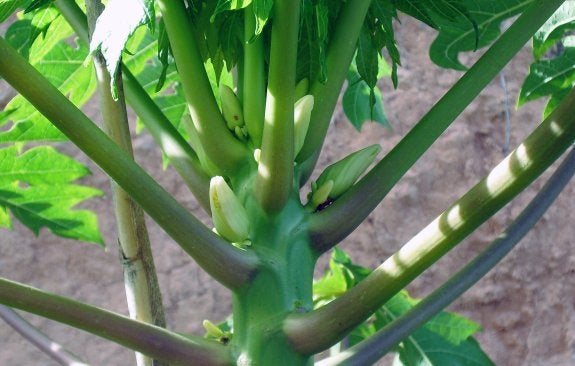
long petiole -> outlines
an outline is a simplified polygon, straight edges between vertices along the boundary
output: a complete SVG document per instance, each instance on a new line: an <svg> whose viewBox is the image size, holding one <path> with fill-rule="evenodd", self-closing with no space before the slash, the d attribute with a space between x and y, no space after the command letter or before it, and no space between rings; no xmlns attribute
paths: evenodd
<svg viewBox="0 0 575 366"><path fill-rule="evenodd" d="M199 136L204 150L209 159L220 169L225 176L243 167L242 161L251 157L244 144L234 137L228 129L218 106L207 75L198 46L193 35L193 28L182 0L158 0L158 4L162 13L171 47L194 126Z"/></svg>
<svg viewBox="0 0 575 366"><path fill-rule="evenodd" d="M245 24L244 51L242 80L243 86L242 98L244 118L250 137L255 147L260 148L262 141L262 134L264 123L264 119L266 100L266 84L264 68L265 64L263 38L262 34L255 36L256 20L251 4L244 10Z"/></svg>
<svg viewBox="0 0 575 366"><path fill-rule="evenodd" d="M211 231L179 203L108 137L87 117L11 47L4 39L0 37L0 75L34 106L124 189L167 233L211 275L227 287L236 288L243 286L251 277L256 269L258 259L252 254L234 247Z"/></svg>
<svg viewBox="0 0 575 366"><path fill-rule="evenodd" d="M271 213L281 210L292 193L294 156L294 121L295 85L300 2L292 0L276 0L274 4L274 17L273 17L267 92L261 154L256 183L259 203L266 212Z"/></svg>
<svg viewBox="0 0 575 366"><path fill-rule="evenodd" d="M411 167L471 102L501 70L563 2L562 0L535 1L489 49L434 106L402 140L361 180L326 209L312 216L310 223L314 236L314 240L319 250L325 251L345 238L364 220Z"/></svg>
<svg viewBox="0 0 575 366"><path fill-rule="evenodd" d="M319 80L311 80L310 92L315 98L314 107L312 111L310 124L304 144L296 159L300 163L313 158L311 166L315 166L315 161L319 155L317 153L321 148L325 139L329 125L351 62L354 56L363 22L372 0L355 0L353 1L346 1L340 10L332 38L327 50L326 59L327 81L323 82Z"/></svg>
<svg viewBox="0 0 575 366"><path fill-rule="evenodd" d="M306 314L290 316L285 325L285 329L296 349L305 354L312 354L323 350L340 340L355 326L362 322L394 295L471 233L528 186L568 148L575 142L575 90L572 90L557 109L513 152L490 172L487 176L452 205L356 286L337 299L323 307Z"/></svg>
<svg viewBox="0 0 575 366"><path fill-rule="evenodd" d="M143 88L128 68L122 65L123 80L127 102L141 119L155 140L166 155L202 207L209 212L209 200L208 196L209 178L203 170L196 154ZM84 44L89 45L87 18L76 2L60 0L55 0L55 4L68 22L73 28L79 38Z"/></svg>
<svg viewBox="0 0 575 366"><path fill-rule="evenodd" d="M556 171L537 195L507 229L503 232L480 254L461 270L407 313L383 328L369 338L338 355L320 362L315 366L348 365L371 365L391 350L400 342L428 321L439 312L445 308L481 279L503 259L521 240L545 213L565 187L575 173L575 149L572 148L570 152Z"/></svg>
<svg viewBox="0 0 575 366"><path fill-rule="evenodd" d="M71 326L112 341L131 349L141 352L155 359L159 359L172 365L232 365L229 349L219 343L197 336L183 336L160 327L133 320L127 317L93 306L5 279L0 277L0 303L14 308L23 310Z"/></svg>

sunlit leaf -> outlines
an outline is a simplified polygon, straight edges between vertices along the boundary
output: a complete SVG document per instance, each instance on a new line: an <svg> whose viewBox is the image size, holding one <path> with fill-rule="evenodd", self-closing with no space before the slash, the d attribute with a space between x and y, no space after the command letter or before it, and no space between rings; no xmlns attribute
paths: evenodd
<svg viewBox="0 0 575 366"><path fill-rule="evenodd" d="M121 59L122 53L129 38L139 26L145 24L152 28L155 23L154 0L110 0L97 21L90 45L91 52L99 49L106 61L106 65L108 72L112 75L116 74ZM116 86L112 84L112 92L115 97L117 92Z"/></svg>
<svg viewBox="0 0 575 366"><path fill-rule="evenodd" d="M0 149L0 226L11 228L11 222L8 211L37 235L42 228L46 227L55 234L60 236L99 244L103 244L98 228L96 215L91 211L73 209L77 204L85 200L103 194L97 189L72 184L73 181L89 174L89 170L81 164L49 147L37 147L20 154L15 146Z"/></svg>

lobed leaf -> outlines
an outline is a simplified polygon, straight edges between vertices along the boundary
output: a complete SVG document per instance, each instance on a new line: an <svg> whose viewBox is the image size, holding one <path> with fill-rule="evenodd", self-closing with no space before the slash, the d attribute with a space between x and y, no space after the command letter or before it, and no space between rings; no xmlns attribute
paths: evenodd
<svg viewBox="0 0 575 366"><path fill-rule="evenodd" d="M82 46L74 48L65 42L59 42L40 60L34 65L43 75L75 104L80 107L92 96L96 88L96 80L92 69L84 65L87 54L87 48ZM41 141L61 141L66 139L62 133L58 130L28 102L18 94L5 107L4 113L0 114L0 126L4 126L11 122L10 128L0 132L0 143L7 143ZM36 57L33 53L29 57Z"/></svg>
<svg viewBox="0 0 575 366"><path fill-rule="evenodd" d="M12 224L8 213L8 209L21 222L37 235L42 228L46 227L56 235L99 244L104 244L98 229L97 218L93 212L72 209L79 203L85 200L102 194L98 189L73 184L70 182L89 174L89 170L81 164L48 146L36 147L19 155L16 146L0 149L0 226L10 228Z"/></svg>
<svg viewBox="0 0 575 366"><path fill-rule="evenodd" d="M413 334L396 348L397 355L394 365L493 365L491 361L471 336L481 329L478 324L457 314L446 312L441 312ZM321 306L339 296L359 282L369 274L371 270L353 264L349 256L340 249L335 248L330 261L328 273L323 277L314 283L314 300L317 306ZM401 291L375 312L370 319L354 329L348 339L350 347L367 338L414 307L420 301L409 296L408 291Z"/></svg>
<svg viewBox="0 0 575 366"><path fill-rule="evenodd" d="M500 27L503 21L518 14L535 0L514 0L502 1L480 0L462 0L453 12L446 13L435 10L427 13L432 23L426 22L439 30L438 36L431 45L430 56L433 62L442 67L466 71L466 67L458 59L460 52L473 51L489 44L495 40L501 32ZM429 2L429 10L434 5L448 2L450 6L456 3L452 1L442 0Z"/></svg>

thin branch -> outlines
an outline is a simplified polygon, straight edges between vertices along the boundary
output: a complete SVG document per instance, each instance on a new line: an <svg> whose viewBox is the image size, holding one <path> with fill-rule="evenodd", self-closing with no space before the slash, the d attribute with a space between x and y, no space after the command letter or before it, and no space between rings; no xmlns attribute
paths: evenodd
<svg viewBox="0 0 575 366"><path fill-rule="evenodd" d="M204 225L179 203L108 137L87 117L11 47L4 39L0 37L0 75L34 106L124 189L128 192L141 207L205 270L217 280L229 288L239 288L249 281L256 269L258 259L252 252L238 249L219 237Z"/></svg>
<svg viewBox="0 0 575 366"><path fill-rule="evenodd" d="M337 299L323 307L309 313L290 316L283 327L297 350L305 354L319 352L340 340L354 327L362 322L400 290L487 220L531 183L567 149L572 145L575 138L575 90L572 90L559 106L521 145L499 164L482 180L432 222L356 286Z"/></svg>
<svg viewBox="0 0 575 366"><path fill-rule="evenodd" d="M183 0L157 0L163 17L171 47L193 122L200 139L202 146L208 157L226 176L244 166L242 163L245 159L252 158L245 145L237 139L233 135L228 129L215 99L194 35L194 31L184 4Z"/></svg>
<svg viewBox="0 0 575 366"><path fill-rule="evenodd" d="M325 82L318 80L311 80L310 92L314 97L314 107L312 111L310 123L304 144L296 159L299 164L309 159L313 159L313 167L319 154L314 154L321 149L326 136L330 121L337 102L350 65L356 51L357 41L366 15L372 0L345 1L340 10L334 31L326 53L325 68L328 75Z"/></svg>
<svg viewBox="0 0 575 366"><path fill-rule="evenodd" d="M256 182L258 201L266 212L277 212L283 208L292 192L294 156L294 113L297 54L297 45L300 9L300 1L288 0L275 0L274 5L274 13L271 38L269 71L261 154Z"/></svg>
<svg viewBox="0 0 575 366"><path fill-rule="evenodd" d="M540 0L534 2L490 48L434 106L406 136L359 182L327 208L312 216L310 226L317 249L323 252L335 245L352 232L373 210L411 167L469 104L501 70L561 4L563 0Z"/></svg>
<svg viewBox="0 0 575 366"><path fill-rule="evenodd" d="M93 306L5 279L0 277L0 303L66 324L112 341L126 347L143 353L155 359L159 359L172 365L233 365L230 349L219 343L195 336L183 336L160 327L133 320L127 317Z"/></svg>
<svg viewBox="0 0 575 366"><path fill-rule="evenodd" d="M89 366L62 346L44 334L42 332L27 321L16 312L7 306L0 305L0 317L23 337L39 349L61 365L66 366Z"/></svg>
<svg viewBox="0 0 575 366"><path fill-rule="evenodd" d="M209 213L209 178L203 170L196 154L140 84L128 68L122 65L122 73L124 77L124 84L127 101L141 119L162 151L168 158L187 186L204 209ZM55 4L84 44L89 45L88 28L86 16L76 2L65 0L55 0Z"/></svg>
<svg viewBox="0 0 575 366"><path fill-rule="evenodd" d="M162 327L166 326L163 304L147 228L142 208L120 187L110 178L115 213L120 257L124 275L125 289L130 318ZM100 97L100 111L103 121L103 128L113 141L128 154L133 157L133 151L124 94L121 72L121 67L113 82L117 85L117 101L113 98L110 87L112 77L107 70L106 61L100 51L94 51L93 58ZM86 5L90 36L94 32L96 21L104 8L100 0L86 0ZM160 366L164 364L136 352L136 362L138 366Z"/></svg>
<svg viewBox="0 0 575 366"><path fill-rule="evenodd" d="M565 187L575 173L575 147L570 152L556 171L536 196L509 227L503 232L480 254L471 262L407 313L380 330L372 336L338 355L322 361L315 365L319 366L344 365L371 365L391 350L399 343L462 295L466 291L481 279L503 259L522 239L546 212Z"/></svg>

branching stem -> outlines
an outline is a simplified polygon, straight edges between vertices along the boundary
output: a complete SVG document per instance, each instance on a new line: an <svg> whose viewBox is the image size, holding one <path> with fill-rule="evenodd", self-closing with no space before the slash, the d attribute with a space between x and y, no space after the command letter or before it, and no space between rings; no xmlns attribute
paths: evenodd
<svg viewBox="0 0 575 366"><path fill-rule="evenodd" d="M343 338L350 330L368 317L377 309L488 219L530 184L566 150L575 140L575 90L573 90L555 111L515 150L491 171L487 176L452 205L356 286L337 299L323 307L309 313L300 315L292 315L285 324L286 331L298 351L305 353L315 353L325 349Z"/></svg>
<svg viewBox="0 0 575 366"><path fill-rule="evenodd" d="M244 286L252 276L257 267L257 258L251 253L234 247L211 231L180 204L108 137L87 117L11 47L4 39L0 37L0 75L34 106L124 189L128 192L141 207L189 254L211 275L227 287L236 288Z"/></svg>
<svg viewBox="0 0 575 366"><path fill-rule="evenodd" d="M563 2L562 0L534 1L514 23L436 104L418 123L370 172L347 192L326 209L313 216L309 223L317 250L325 251L345 238L364 220L411 167L471 102L501 70Z"/></svg>

